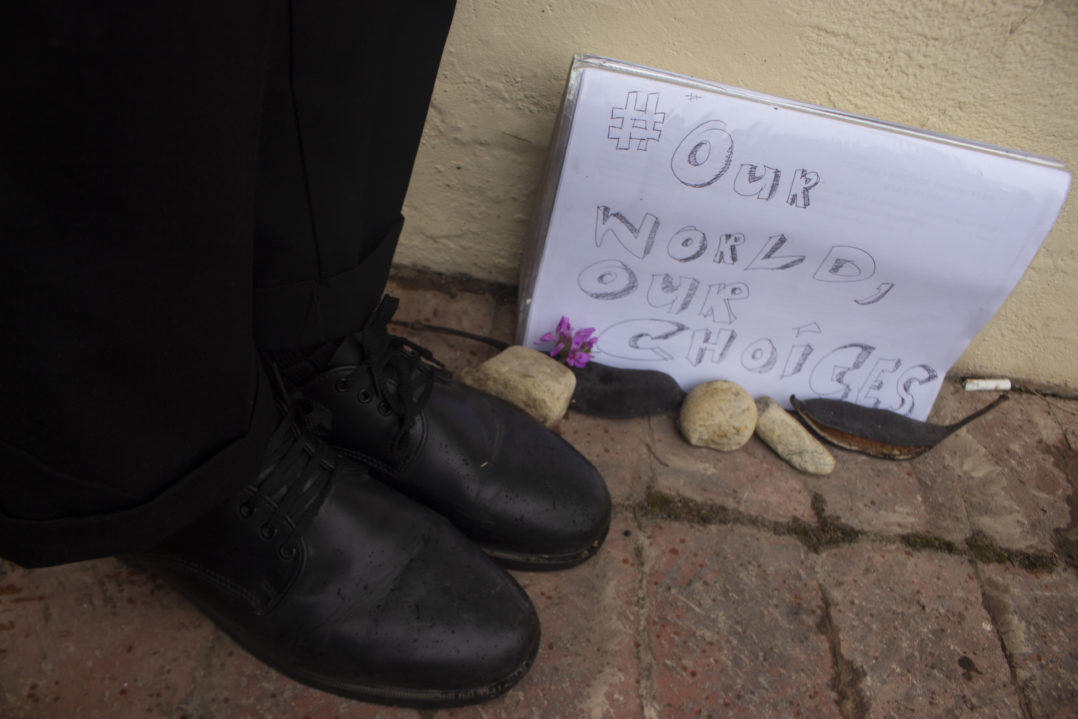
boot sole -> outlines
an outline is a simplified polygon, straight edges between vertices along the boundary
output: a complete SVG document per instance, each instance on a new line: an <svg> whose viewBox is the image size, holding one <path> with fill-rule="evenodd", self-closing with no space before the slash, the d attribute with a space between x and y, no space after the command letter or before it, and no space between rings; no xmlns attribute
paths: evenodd
<svg viewBox="0 0 1078 719"><path fill-rule="evenodd" d="M151 566L142 563L136 557L120 556L119 560L141 571L153 574L168 583L170 588L194 606L242 649L257 660L281 674L306 686L347 698L382 705L424 709L450 708L481 703L502 695L519 682L532 666L539 650L541 636L537 634L524 662L504 677L481 687L445 689L428 689L379 687L336 681L288 664L269 652L259 652L217 615L213 609L170 583Z"/></svg>
<svg viewBox="0 0 1078 719"><path fill-rule="evenodd" d="M517 684L530 669L537 655L540 643L537 639L526 660L509 675L490 684L481 687L465 689L434 690L379 688L350 684L341 684L283 666L277 663L261 659L268 666L302 684L343 697L383 705L423 709L449 708L477 704L497 698ZM236 643L251 653L238 639L222 627Z"/></svg>
<svg viewBox="0 0 1078 719"><path fill-rule="evenodd" d="M555 571L571 568L584 562L596 554L602 546L609 532L609 523L604 529L601 535L585 549L566 553L554 554L542 554L515 552L479 543L476 544L481 550L505 568L524 571Z"/></svg>

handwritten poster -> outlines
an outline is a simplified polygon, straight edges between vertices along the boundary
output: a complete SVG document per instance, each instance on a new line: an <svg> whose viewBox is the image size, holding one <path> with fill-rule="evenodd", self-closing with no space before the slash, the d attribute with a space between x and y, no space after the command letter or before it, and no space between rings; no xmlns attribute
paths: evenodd
<svg viewBox="0 0 1078 719"><path fill-rule="evenodd" d="M1069 185L1069 174L1055 161L588 55L574 60L521 283L520 343L533 347L566 315L575 327L596 327L595 360L612 366L656 369L669 373L686 389L713 378L737 381L754 396L834 398L925 419L948 369L1010 294L1056 219Z"/></svg>

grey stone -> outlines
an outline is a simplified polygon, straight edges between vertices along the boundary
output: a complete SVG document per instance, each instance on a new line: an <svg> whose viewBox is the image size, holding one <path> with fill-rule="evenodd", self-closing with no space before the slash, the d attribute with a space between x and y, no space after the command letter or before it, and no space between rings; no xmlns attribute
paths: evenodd
<svg viewBox="0 0 1078 719"><path fill-rule="evenodd" d="M830 474L835 469L835 460L831 454L808 430L771 397L761 397L756 400L757 415L756 435L790 465L803 472L822 475Z"/></svg>
<svg viewBox="0 0 1078 719"><path fill-rule="evenodd" d="M679 425L682 434L690 444L725 451L733 451L744 445L752 436L757 420L757 410L752 398L746 390L736 383L723 380L716 380L698 385L690 391L681 407Z"/></svg>
<svg viewBox="0 0 1078 719"><path fill-rule="evenodd" d="M532 349L517 345L508 348L475 368L467 369L461 372L460 379L466 384L502 398L519 407L547 426L551 425L566 414L576 383L576 378L569 368L547 355Z"/></svg>

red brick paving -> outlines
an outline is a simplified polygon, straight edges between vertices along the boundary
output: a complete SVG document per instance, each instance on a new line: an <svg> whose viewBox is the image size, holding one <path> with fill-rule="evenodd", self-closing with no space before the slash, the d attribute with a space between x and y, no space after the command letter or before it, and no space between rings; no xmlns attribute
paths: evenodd
<svg viewBox="0 0 1078 719"><path fill-rule="evenodd" d="M980 567L986 607L993 618L1011 658L1017 683L1029 700L1032 717L1039 719L1073 719L1078 716L1078 684L1075 680L1075 669L1078 665L1078 579L1073 572L1033 573L1009 565L994 564Z"/></svg>
<svg viewBox="0 0 1078 719"><path fill-rule="evenodd" d="M571 413L556 429L604 471L615 501L615 525L601 553L578 568L558 573L516 573L538 608L545 638L534 668L520 684L500 699L474 707L424 712L352 702L302 686L257 663L158 580L108 559L30 572L0 561L0 718L278 717L411 719L501 717L571 718L786 717L1078 717L1078 557L1067 558L1065 537L1078 537L1078 455L1078 402L1016 393L1011 400L914 462L892 463L834 449L839 468L828 477L809 477L789 468L757 439L732 454L690 447L678 439L672 414L637 420L602 420ZM472 285L440 288L410 279L390 286L402 300L400 317L511 339L515 310L507 295ZM455 370L481 361L495 350L471 340L407 330ZM933 412L935 421L952 422L992 399L948 384Z"/></svg>
<svg viewBox="0 0 1078 719"><path fill-rule="evenodd" d="M916 552L897 546L879 546L870 542L859 542L825 552L819 559L821 582L828 594L834 628L841 639L842 655L862 675L857 686L868 708L867 717L973 716L1006 718L1021 716L1020 704L996 630L983 605L974 565L963 557L933 552Z"/></svg>
<svg viewBox="0 0 1078 719"><path fill-rule="evenodd" d="M829 639L821 629L824 606L808 552L797 540L742 526L701 527L678 523L658 523L650 526L647 536L647 594L648 618L645 637L651 660L650 702L657 717L841 717L831 682Z"/></svg>

